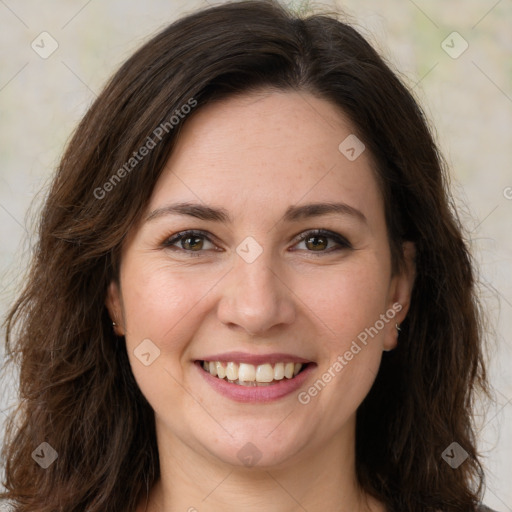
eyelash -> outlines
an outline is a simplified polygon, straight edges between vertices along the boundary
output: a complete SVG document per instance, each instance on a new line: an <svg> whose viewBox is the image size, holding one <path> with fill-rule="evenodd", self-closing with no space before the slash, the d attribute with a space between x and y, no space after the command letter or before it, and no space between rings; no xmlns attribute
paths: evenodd
<svg viewBox="0 0 512 512"><path fill-rule="evenodd" d="M352 247L349 241L337 233L323 229L313 229L302 233L294 238L295 245L306 240L310 237L323 237L334 240L339 246L338 248L331 248L327 250L317 252L313 251L307 251L315 257L320 256L345 249L351 249ZM207 235L206 232L195 230L186 230L178 233L165 240L162 245L166 248L182 251L188 255L194 257L202 256L200 255L205 250L193 251L174 246L177 242L190 237L201 237L213 244L213 243Z"/></svg>

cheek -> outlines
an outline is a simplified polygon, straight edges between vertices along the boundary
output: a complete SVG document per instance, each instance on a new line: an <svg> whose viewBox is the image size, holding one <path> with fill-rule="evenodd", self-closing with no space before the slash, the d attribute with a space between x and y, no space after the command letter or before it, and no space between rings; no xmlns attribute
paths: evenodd
<svg viewBox="0 0 512 512"><path fill-rule="evenodd" d="M334 429L346 420L358 407L370 390L378 371L382 355L381 338L392 321L386 317L387 323L381 320L381 315L385 315L388 302L389 278L390 271L382 254L369 253L367 258L355 259L344 267L339 269L322 282L322 288L315 294L314 310L324 328L325 335L322 344L326 356L316 382L302 397L305 402L309 400L330 405L325 410L325 420Z"/></svg>
<svg viewBox="0 0 512 512"><path fill-rule="evenodd" d="M151 404L174 394L176 381L181 382L183 378L182 364L186 358L188 343L200 325L198 317L203 306L202 299L214 285L218 279L217 275L209 276L198 273L191 273L187 275L171 270L163 264L156 265L151 262L137 265L133 262L127 261L122 282L126 345L133 373L142 391Z"/></svg>
<svg viewBox="0 0 512 512"><path fill-rule="evenodd" d="M164 264L155 264L151 262L142 262L138 265L127 265L125 284L123 288L123 299L127 331L130 344L136 343L138 339L148 337L152 339L159 345L165 345L170 340L181 339L180 333L193 322L194 312L200 308L201 299L213 288L218 278L218 274L210 272L182 272L170 268Z"/></svg>
<svg viewBox="0 0 512 512"><path fill-rule="evenodd" d="M316 325L321 326L317 341L322 350L322 356L315 381L299 395L299 402L314 411L321 410L323 427L332 435L344 425L355 412L368 393L377 375L381 360L382 352L381 338L389 324L383 324L384 328L375 328L381 326L380 316L385 313L387 285L381 280L377 279L379 273L366 268L362 269L353 268L338 272L325 282L323 293L316 294L315 300L311 302L311 308L319 320Z"/></svg>
<svg viewBox="0 0 512 512"><path fill-rule="evenodd" d="M314 293L310 294L309 306L318 320L316 325L321 326L319 334L318 345L322 347L323 357L320 365L318 378L302 397L302 403L316 402L330 405L325 412L325 418L333 428L346 420L354 412L370 390L378 371L382 354L381 339L392 321L383 322L380 316L386 313L389 282L389 269L385 264L386 260L371 254L368 259L355 260L320 279L316 279L317 286ZM306 291L305 287L298 295L302 297Z"/></svg>
<svg viewBox="0 0 512 512"><path fill-rule="evenodd" d="M344 266L332 271L320 274L314 279L310 280L302 278L298 285L301 291L297 294L301 297L309 297L307 304L319 319L319 325L323 325L326 336L326 340L330 340L331 351L336 349L341 350L362 332L374 325L385 311L388 298L389 276L386 268L374 258L370 258L365 261L354 261Z"/></svg>

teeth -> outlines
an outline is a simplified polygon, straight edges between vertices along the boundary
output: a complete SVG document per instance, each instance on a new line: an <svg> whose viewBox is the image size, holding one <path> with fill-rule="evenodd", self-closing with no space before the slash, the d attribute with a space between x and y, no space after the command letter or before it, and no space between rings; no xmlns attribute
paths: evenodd
<svg viewBox="0 0 512 512"><path fill-rule="evenodd" d="M254 366L255 365L242 363L239 365L238 374L238 379L241 381L255 381L256 379L256 370Z"/></svg>
<svg viewBox="0 0 512 512"><path fill-rule="evenodd" d="M223 379L225 378L229 381L238 384L247 386L262 385L268 385L274 381L278 381L284 378L291 379L299 373L303 366L301 363L286 363L280 362L273 365L267 363L256 366L251 364L231 362L225 363L217 361L203 361L202 365L204 370L209 372L213 376Z"/></svg>
<svg viewBox="0 0 512 512"><path fill-rule="evenodd" d="M256 370L255 380L258 382L267 383L274 381L274 370L270 364L264 364L258 366Z"/></svg>
<svg viewBox="0 0 512 512"><path fill-rule="evenodd" d="M286 363L284 371L285 375L286 378L290 379L293 377L294 369L294 363Z"/></svg>
<svg viewBox="0 0 512 512"><path fill-rule="evenodd" d="M281 380L284 378L285 374L284 367L285 369L284 363L276 363L274 369L274 379L277 380Z"/></svg>
<svg viewBox="0 0 512 512"><path fill-rule="evenodd" d="M226 368L226 378L229 380L237 380L238 378L238 366L236 363L232 362L228 362Z"/></svg>
<svg viewBox="0 0 512 512"><path fill-rule="evenodd" d="M217 376L222 379L223 378L224 378L226 374L226 370L225 369L220 362L216 362L215 364L216 366Z"/></svg>

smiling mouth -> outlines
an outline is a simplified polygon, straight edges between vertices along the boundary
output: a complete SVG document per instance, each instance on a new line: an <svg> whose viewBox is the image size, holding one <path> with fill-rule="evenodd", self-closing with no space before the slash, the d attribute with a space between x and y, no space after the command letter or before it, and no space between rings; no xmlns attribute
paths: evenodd
<svg viewBox="0 0 512 512"><path fill-rule="evenodd" d="M280 362L273 364L267 363L256 365L232 362L208 361L197 361L202 369L218 379L226 381L232 384L251 387L269 386L277 384L284 380L291 380L308 367L309 363Z"/></svg>

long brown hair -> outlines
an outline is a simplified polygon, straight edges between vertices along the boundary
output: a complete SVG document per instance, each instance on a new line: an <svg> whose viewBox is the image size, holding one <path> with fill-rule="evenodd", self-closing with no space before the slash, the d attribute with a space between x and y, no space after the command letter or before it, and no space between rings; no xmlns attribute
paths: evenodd
<svg viewBox="0 0 512 512"><path fill-rule="evenodd" d="M416 247L416 278L409 314L403 324L397 349L384 355L375 384L358 410L356 435L357 475L361 487L394 511L473 511L483 492L483 472L477 457L472 416L474 391L488 391L482 347L482 319L475 292L475 271L447 185L446 171L422 112L409 91L359 33L335 15L316 14L301 18L273 1L255 0L211 7L176 21L143 46L118 70L81 121L62 158L41 215L38 242L26 285L6 318L6 347L12 363L20 368L20 406L9 422L3 452L6 491L2 497L11 501L16 512L131 511L160 476L153 411L141 393L131 371L123 338L116 337L104 304L108 284L117 277L122 240L144 210L183 125L209 101L262 88L308 92L335 104L346 114L376 162L375 171L385 202L385 212L395 271L402 263L402 241L412 240ZM465 462L454 470L440 455L454 441L470 455ZM33 460L33 451L45 441L59 454L54 463L44 469ZM152 146L144 157L131 161L142 146ZM186 116L185 104L194 107Z"/></svg>

